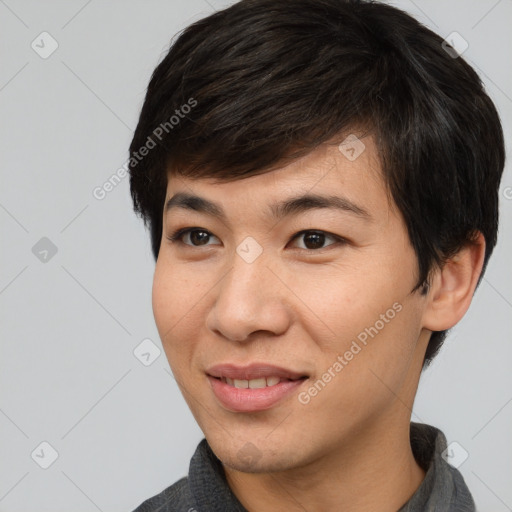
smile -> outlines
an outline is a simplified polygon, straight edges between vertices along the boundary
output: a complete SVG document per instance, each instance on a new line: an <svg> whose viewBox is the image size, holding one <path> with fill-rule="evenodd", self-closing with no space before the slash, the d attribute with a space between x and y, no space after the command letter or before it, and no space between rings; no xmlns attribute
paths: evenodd
<svg viewBox="0 0 512 512"><path fill-rule="evenodd" d="M299 393L301 386L309 379L305 377L294 380L272 376L264 378L248 379L233 379L225 377L216 377L208 376L209 383L214 396L220 406L229 411L240 413L248 413L262 411L270 409L276 406L294 394Z"/></svg>
<svg viewBox="0 0 512 512"><path fill-rule="evenodd" d="M271 377L251 379L252 380L237 379L233 379L226 377L221 378L222 382L226 383L231 386L241 389L259 389L267 387L275 386L281 382L287 381L291 381L292 379L281 378L276 376L271 376Z"/></svg>

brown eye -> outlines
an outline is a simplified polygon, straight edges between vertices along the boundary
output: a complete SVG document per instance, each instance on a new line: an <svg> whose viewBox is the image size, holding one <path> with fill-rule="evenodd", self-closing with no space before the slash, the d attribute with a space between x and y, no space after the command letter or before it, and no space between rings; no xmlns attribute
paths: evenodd
<svg viewBox="0 0 512 512"><path fill-rule="evenodd" d="M217 238L208 231L204 229L200 228L185 228L177 231L167 238L172 242L176 242L195 247L198 247L208 245L212 245L207 243L211 237ZM191 242L189 243L182 240L188 236Z"/></svg>
<svg viewBox="0 0 512 512"><path fill-rule="evenodd" d="M188 234L192 243L192 245L206 245L210 237L210 234L205 231L195 230L188 232Z"/></svg>
<svg viewBox="0 0 512 512"><path fill-rule="evenodd" d="M307 230L299 233L294 236L293 240L302 238L304 247L299 247L308 250L316 250L324 248L337 242L343 242L343 239L337 236L326 233L322 231L317 231ZM334 242L325 246L324 246L326 239L334 240Z"/></svg>

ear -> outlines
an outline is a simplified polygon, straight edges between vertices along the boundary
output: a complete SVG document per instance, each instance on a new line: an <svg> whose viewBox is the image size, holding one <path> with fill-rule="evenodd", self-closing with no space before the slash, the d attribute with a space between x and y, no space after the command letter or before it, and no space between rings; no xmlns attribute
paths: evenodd
<svg viewBox="0 0 512 512"><path fill-rule="evenodd" d="M435 272L427 298L427 302L423 316L423 327L433 331L440 331L449 329L459 322L469 308L483 265L485 253L485 239L480 231L471 244L465 246L439 269Z"/></svg>

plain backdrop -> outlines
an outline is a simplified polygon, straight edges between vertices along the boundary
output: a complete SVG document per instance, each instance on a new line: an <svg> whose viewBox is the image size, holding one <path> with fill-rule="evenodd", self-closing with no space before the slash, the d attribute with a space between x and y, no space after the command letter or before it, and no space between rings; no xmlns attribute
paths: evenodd
<svg viewBox="0 0 512 512"><path fill-rule="evenodd" d="M92 193L123 165L152 71L165 54L173 37L188 24L231 3L213 0L73 1L0 0L0 164L1 168L0 213L1 232L0 271L0 512L128 512L187 473L191 456L202 436L178 389L160 344L151 309L151 290L154 265L147 232L133 211L126 177L100 201ZM412 419L443 429L457 459L465 459L459 467L481 512L512 511L512 349L511 338L512 174L507 164L500 192L501 210L500 239L468 314L453 331L432 367L422 374ZM512 114L512 0L403 0L394 2L444 37L456 31L469 45L463 56L476 68L501 115L509 152Z"/></svg>

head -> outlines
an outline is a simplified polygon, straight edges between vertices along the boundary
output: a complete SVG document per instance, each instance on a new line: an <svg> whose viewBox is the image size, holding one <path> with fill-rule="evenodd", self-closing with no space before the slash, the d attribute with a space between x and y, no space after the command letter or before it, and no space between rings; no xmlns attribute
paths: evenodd
<svg viewBox="0 0 512 512"><path fill-rule="evenodd" d="M205 372L211 365L223 362L269 361L302 371L308 378L300 401L288 404L290 414L303 405L304 420L289 419L291 431L275 434L267 447L271 453L289 441L308 444L307 434L296 424L303 421L327 443L333 441L325 422L335 404L343 407L346 434L391 410L391 392L413 398L420 372L430 364L451 328L464 315L496 243L498 220L498 190L504 163L504 143L499 117L476 72L461 58L452 58L442 46L443 39L400 10L381 3L335 0L243 0L186 28L153 73L130 149L130 186L135 209L149 226L156 265L152 302L157 326L173 372L198 422L230 459L222 426L236 416L237 445L255 426L248 416L227 411L214 400ZM273 205L305 194L340 198L341 209L319 207L318 197L296 202L286 215ZM205 214L205 203L196 199L165 207L168 200L179 192L199 196L221 207L225 216ZM202 228L171 242L168 238L180 228ZM339 354L351 357L340 371L333 367ZM369 397L371 403L362 411L359 403ZM305 230L316 231L293 239L293 235ZM339 437L339 421L331 433ZM272 411L257 412L263 418Z"/></svg>

